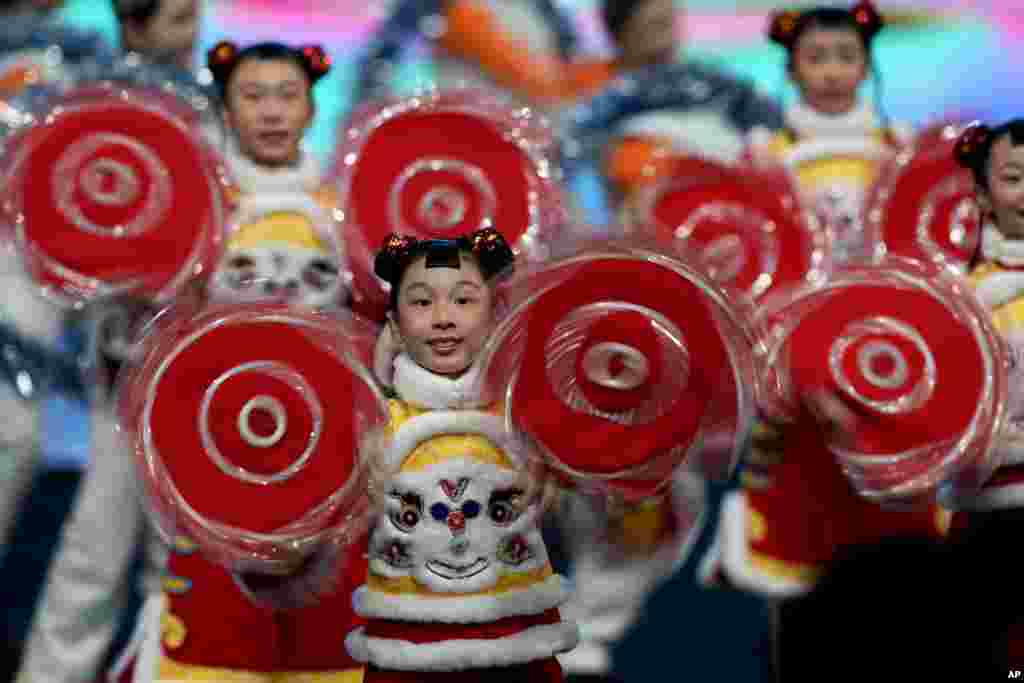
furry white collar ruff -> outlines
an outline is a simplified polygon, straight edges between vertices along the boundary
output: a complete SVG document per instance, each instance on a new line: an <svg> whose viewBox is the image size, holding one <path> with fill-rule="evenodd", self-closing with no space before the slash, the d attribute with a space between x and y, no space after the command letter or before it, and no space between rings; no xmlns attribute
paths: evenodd
<svg viewBox="0 0 1024 683"><path fill-rule="evenodd" d="M477 380L480 370L476 364L460 377L453 379L432 372L420 366L405 353L401 353L395 357L393 364L394 371L392 380L395 391L402 400L422 408L437 410L479 407Z"/></svg>
<svg viewBox="0 0 1024 683"><path fill-rule="evenodd" d="M797 102L785 111L785 122L800 138L835 137L857 137L870 135L879 129L880 123L875 113L867 103L860 102L849 112L835 116L823 114L811 108L802 102Z"/></svg>
<svg viewBox="0 0 1024 683"><path fill-rule="evenodd" d="M233 138L229 138L225 152L225 158L232 177L243 193L292 193L299 192L310 193L318 190L321 183L321 172L319 164L313 156L303 150L297 166L274 169L259 165L241 153L237 143Z"/></svg>

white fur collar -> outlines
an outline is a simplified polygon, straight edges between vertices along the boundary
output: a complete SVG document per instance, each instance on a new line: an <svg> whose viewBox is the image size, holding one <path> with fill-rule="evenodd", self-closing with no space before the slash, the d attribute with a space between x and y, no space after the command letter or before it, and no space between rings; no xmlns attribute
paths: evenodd
<svg viewBox="0 0 1024 683"><path fill-rule="evenodd" d="M301 151L301 158L297 166L280 169L272 169L257 164L241 153L236 142L232 137L226 146L226 161L232 177L243 193L288 193L303 192L308 193L317 191L321 183L321 174L319 165L314 157L306 151Z"/></svg>
<svg viewBox="0 0 1024 683"><path fill-rule="evenodd" d="M801 101L791 106L785 113L786 124L801 138L831 137L858 137L873 134L879 127L879 122L875 113L867 103L860 102L849 112L835 116L823 114L811 108Z"/></svg>
<svg viewBox="0 0 1024 683"><path fill-rule="evenodd" d="M562 605L570 595L561 575L553 574L543 581L525 588L512 590L499 594L469 595L459 595L455 597L406 595L376 592L364 585L357 589L353 596L353 604L356 614L367 619L383 619L427 623L487 623L514 616L536 615Z"/></svg>
<svg viewBox="0 0 1024 683"><path fill-rule="evenodd" d="M477 407L481 404L475 398L478 389L477 384L479 368L475 365L457 379L453 379L433 373L417 364L404 352L394 358L393 386L399 397L408 403L424 408L436 410Z"/></svg>
<svg viewBox="0 0 1024 683"><path fill-rule="evenodd" d="M984 260L993 261L1009 268L1017 268L1024 267L1024 240L1006 238L993 225L989 224L984 227L982 235L981 253Z"/></svg>
<svg viewBox="0 0 1024 683"><path fill-rule="evenodd" d="M365 628L359 628L349 633L345 642L346 649L355 661L372 664L381 669L420 672L444 672L499 668L537 661L571 650L579 641L577 626L569 621L532 627L511 635L492 639L482 638L453 639L439 642L414 643L405 640L371 637L366 634Z"/></svg>

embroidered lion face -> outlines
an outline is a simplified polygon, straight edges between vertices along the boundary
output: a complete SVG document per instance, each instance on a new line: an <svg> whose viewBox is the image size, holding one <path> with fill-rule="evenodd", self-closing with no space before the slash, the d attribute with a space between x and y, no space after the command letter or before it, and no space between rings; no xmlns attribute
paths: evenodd
<svg viewBox="0 0 1024 683"><path fill-rule="evenodd" d="M326 252L283 243L268 243L231 250L213 274L210 285L211 298L224 303L277 302L319 308L334 306L340 303L344 281L337 262Z"/></svg>
<svg viewBox="0 0 1024 683"><path fill-rule="evenodd" d="M533 572L547 565L548 558L537 524L538 510L536 505L524 505L515 471L467 458L452 458L415 471L399 473L392 482L385 507L378 520L370 545L370 572L387 579L410 577L423 588L437 593L468 593L485 591L496 586L502 577Z"/></svg>

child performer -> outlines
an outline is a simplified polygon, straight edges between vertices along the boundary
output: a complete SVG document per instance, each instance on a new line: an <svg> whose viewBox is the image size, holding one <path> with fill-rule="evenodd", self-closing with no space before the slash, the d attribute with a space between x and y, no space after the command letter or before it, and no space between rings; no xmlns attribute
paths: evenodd
<svg viewBox="0 0 1024 683"><path fill-rule="evenodd" d="M560 577L553 573L538 526L541 506L524 480L524 454L507 435L502 417L474 399L478 355L492 327L495 309L494 278L513 262L513 253L497 231L488 228L455 240L423 240L393 236L375 262L376 273L391 284L390 343L397 342L400 351L393 359L393 387L398 398L391 403L391 431L378 463L377 489L384 506L371 535L367 584L355 593L356 610L369 624L350 633L346 642L353 657L368 664L365 681L561 681L563 672L555 656L572 648L577 643L576 625L562 621L557 610L566 597Z"/></svg>
<svg viewBox="0 0 1024 683"><path fill-rule="evenodd" d="M750 154L757 163L783 163L794 169L807 201L836 232L841 251L851 257L860 254L860 216L862 196L877 174L880 164L908 141L911 132L893 127L866 101L858 95L861 87L872 73L877 84L880 76L872 55L873 41L884 25L884 20L869 0L863 0L851 9L819 7L799 12L780 12L773 16L769 30L769 38L787 51L787 74L798 91L799 99L785 111L785 128L779 132L756 131L752 134Z"/></svg>

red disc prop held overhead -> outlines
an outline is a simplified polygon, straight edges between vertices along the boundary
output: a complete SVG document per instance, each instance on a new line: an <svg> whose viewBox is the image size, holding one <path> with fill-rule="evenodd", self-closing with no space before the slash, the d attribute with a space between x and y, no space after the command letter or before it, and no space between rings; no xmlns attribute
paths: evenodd
<svg viewBox="0 0 1024 683"><path fill-rule="evenodd" d="M18 133L17 145L9 151L3 168L7 180L6 215L13 224L11 237L22 254L28 272L45 293L68 305L123 294L165 301L176 293L187 280L209 269L219 254L221 229L226 209L225 188L218 158L203 141L197 121L187 121L169 101L150 97L147 90L94 85L51 99L45 116L37 117L38 122Z"/></svg>
<svg viewBox="0 0 1024 683"><path fill-rule="evenodd" d="M373 274L373 257L391 233L409 234L421 238L452 238L487 226L498 229L517 253L529 258L544 256L542 240L565 223L565 209L555 175L553 132L540 116L479 90L436 92L377 103L358 111L339 132L340 141L330 178L338 184L354 266L356 288L365 297L386 302L385 286Z"/></svg>
<svg viewBox="0 0 1024 683"><path fill-rule="evenodd" d="M361 445L370 430L383 424L386 408L367 370L358 360L361 351L343 329L346 321L267 306L217 308L192 318L167 324L150 343L143 362L132 374L123 393L122 412L136 434L136 448L149 493L165 531L177 530L191 536L212 558L230 566L274 568L284 549L298 547L327 533L354 534L361 528L367 506L364 471L360 464Z"/></svg>
<svg viewBox="0 0 1024 683"><path fill-rule="evenodd" d="M783 404L794 408L801 398L825 391L839 397L855 416L855 425L842 443L829 444L858 492L875 500L915 500L937 496L957 496L980 485L996 466L993 444L1005 418L1008 358L1004 344L963 282L937 265L891 258L880 265L845 268L822 287L806 289L767 312L766 366L773 386L782 388Z"/></svg>
<svg viewBox="0 0 1024 683"><path fill-rule="evenodd" d="M965 270L974 257L980 243L981 215L974 198L975 188L971 172L959 166L954 157L955 143L965 126L953 123L942 123L924 131L916 138L913 147L902 154L873 187L866 204L868 228L885 253L908 258L942 261L961 271Z"/></svg>
<svg viewBox="0 0 1024 683"><path fill-rule="evenodd" d="M710 476L727 476L749 423L751 374L748 331L729 305L727 295L704 275L701 267L639 248L606 245L542 265L510 285L520 298L495 333L484 355L482 375L490 391L505 398L508 420L529 437L547 463L561 477L584 485L605 487L627 497L650 495L668 482L679 467L688 465Z"/></svg>
<svg viewBox="0 0 1024 683"><path fill-rule="evenodd" d="M829 270L831 245L827 232L817 229L802 216L797 190L785 173L764 170L738 169L696 158L679 159L673 177L644 191L636 218L635 229L651 232L658 243L671 250L683 249L695 255L717 282L756 301L782 288L819 281Z"/></svg>

